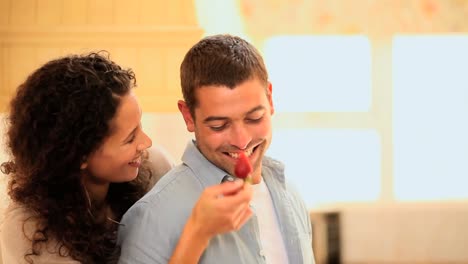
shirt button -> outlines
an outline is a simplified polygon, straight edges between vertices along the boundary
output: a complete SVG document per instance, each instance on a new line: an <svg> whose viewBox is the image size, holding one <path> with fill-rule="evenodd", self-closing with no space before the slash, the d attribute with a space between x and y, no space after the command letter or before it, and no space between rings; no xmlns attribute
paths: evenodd
<svg viewBox="0 0 468 264"><path fill-rule="evenodd" d="M263 257L265 256L265 253L263 249L259 251L259 255Z"/></svg>

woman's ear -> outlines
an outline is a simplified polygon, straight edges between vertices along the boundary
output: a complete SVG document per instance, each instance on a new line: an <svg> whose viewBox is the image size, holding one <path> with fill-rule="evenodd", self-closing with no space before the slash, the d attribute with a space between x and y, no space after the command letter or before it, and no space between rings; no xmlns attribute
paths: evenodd
<svg viewBox="0 0 468 264"><path fill-rule="evenodd" d="M87 169L88 166L87 157L83 157L82 160L80 167L81 170L83 170Z"/></svg>

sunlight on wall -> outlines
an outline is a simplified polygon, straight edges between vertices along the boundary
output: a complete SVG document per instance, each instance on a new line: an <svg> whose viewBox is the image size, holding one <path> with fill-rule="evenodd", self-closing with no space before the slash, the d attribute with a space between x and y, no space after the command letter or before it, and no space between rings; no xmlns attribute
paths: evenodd
<svg viewBox="0 0 468 264"><path fill-rule="evenodd" d="M296 112L344 112L348 111L359 112L369 111L371 103L371 57L370 46L368 38L363 36L278 36L267 40L264 49L265 59L274 91L275 104L277 111Z"/></svg>
<svg viewBox="0 0 468 264"><path fill-rule="evenodd" d="M397 200L429 200L462 199L468 198L468 120L468 36L427 36L423 37L407 36L398 36L394 38L393 47L394 98L393 107L394 163L395 161L394 180L395 192Z"/></svg>
<svg viewBox="0 0 468 264"><path fill-rule="evenodd" d="M215 0L195 0L196 13L199 24L204 30L204 34L205 36L209 35L227 33L239 36L245 39L249 39L245 34L242 21L239 10L238 2L234 0L225 0L221 1Z"/></svg>

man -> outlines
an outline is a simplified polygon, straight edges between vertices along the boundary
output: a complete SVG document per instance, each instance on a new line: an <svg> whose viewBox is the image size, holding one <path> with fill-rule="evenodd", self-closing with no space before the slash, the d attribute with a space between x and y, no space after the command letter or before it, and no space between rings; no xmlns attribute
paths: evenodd
<svg viewBox="0 0 468 264"><path fill-rule="evenodd" d="M274 112L272 97L272 89L263 60L259 53L251 44L240 38L228 35L216 35L204 38L188 51L181 66L181 83L184 100L178 102L179 109L185 121L188 131L195 133L195 141L189 143L182 158L183 163L166 174L146 196L124 215L120 232L120 240L122 248L121 263L167 263L195 202L205 188L218 184L228 175L234 175L234 169L239 153L244 152L253 166L252 178L254 193L250 205L254 215L243 225L236 228L231 232L213 234L198 263L231 263L235 264L270 263L314 263L312 248L311 226L307 210L301 198L285 184L283 165L279 162L264 156L272 138L271 117Z"/></svg>

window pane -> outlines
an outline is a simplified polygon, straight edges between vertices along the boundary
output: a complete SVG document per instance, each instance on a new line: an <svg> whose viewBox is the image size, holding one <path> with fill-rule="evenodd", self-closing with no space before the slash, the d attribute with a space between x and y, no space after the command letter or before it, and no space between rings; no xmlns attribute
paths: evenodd
<svg viewBox="0 0 468 264"><path fill-rule="evenodd" d="M370 45L367 37L361 36L278 36L266 41L264 52L267 66L273 86L275 106L278 111L291 112L321 112L368 111L371 104L371 58Z"/></svg>
<svg viewBox="0 0 468 264"><path fill-rule="evenodd" d="M379 199L380 191L380 176L381 166L380 159L381 155L380 140L375 130L302 129L279 129L274 131L272 144L267 154L283 162L286 166L286 177L301 194L309 208L335 202L368 201Z"/></svg>
<svg viewBox="0 0 468 264"><path fill-rule="evenodd" d="M400 36L394 38L393 55L394 92L393 111L394 158L394 186L397 200L434 200L468 198L468 64L468 36L436 36L430 37Z"/></svg>

